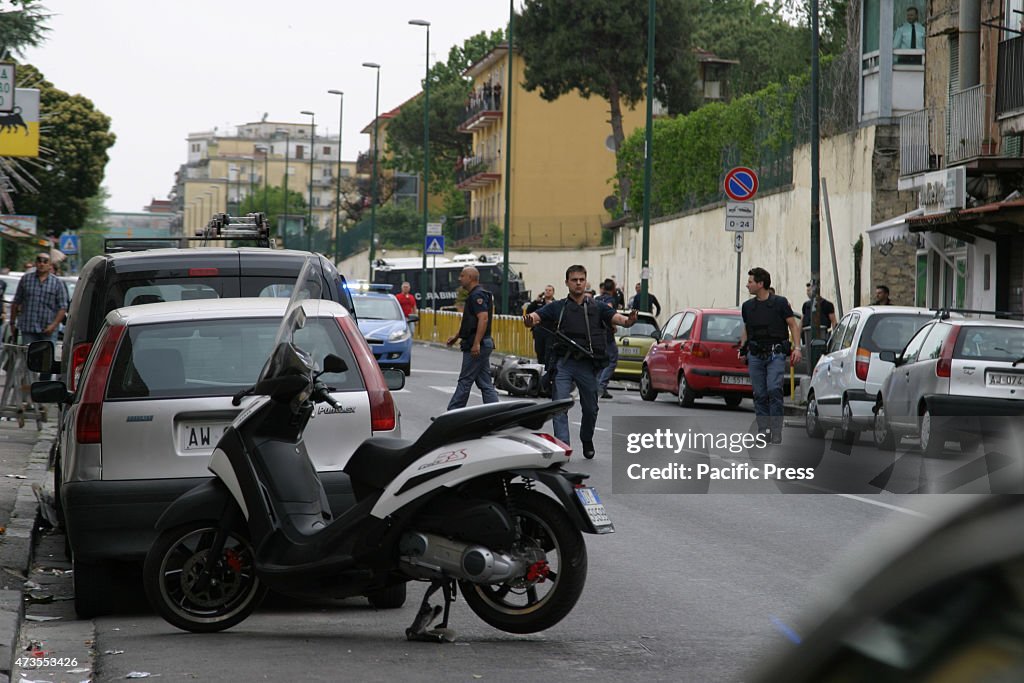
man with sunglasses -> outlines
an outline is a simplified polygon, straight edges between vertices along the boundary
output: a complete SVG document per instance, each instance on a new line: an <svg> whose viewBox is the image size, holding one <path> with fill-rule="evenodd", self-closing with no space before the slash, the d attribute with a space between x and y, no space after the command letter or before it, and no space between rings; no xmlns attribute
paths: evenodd
<svg viewBox="0 0 1024 683"><path fill-rule="evenodd" d="M12 303L11 316L12 335L21 332L21 343L27 345L34 341L43 340L55 342L58 329L65 316L68 306L67 288L53 273L49 255L40 253L35 260L35 269L22 276ZM42 373L39 379L50 379L49 373Z"/></svg>

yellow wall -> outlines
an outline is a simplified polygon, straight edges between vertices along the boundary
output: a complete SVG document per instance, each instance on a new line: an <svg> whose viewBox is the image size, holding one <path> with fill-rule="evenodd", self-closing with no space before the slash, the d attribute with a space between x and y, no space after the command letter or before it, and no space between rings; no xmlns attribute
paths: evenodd
<svg viewBox="0 0 1024 683"><path fill-rule="evenodd" d="M612 133L608 102L598 97L584 99L576 94L565 95L553 102L544 101L538 92L528 92L518 86L513 93L511 179L511 244L517 246L555 246L576 247L585 244L597 244L602 224L611 218L603 206L605 198L613 194L615 169L615 153L605 145ZM474 134L474 153L485 140L497 141L502 154L497 161L502 181L473 192L472 216L496 216L501 226L504 213L504 156L507 116L501 121ZM476 77L475 88L490 80L503 84L503 99L507 100L507 57ZM633 110L623 105L623 128L626 136L644 124L644 106L641 102ZM513 66L515 84L524 81L524 61L516 54Z"/></svg>

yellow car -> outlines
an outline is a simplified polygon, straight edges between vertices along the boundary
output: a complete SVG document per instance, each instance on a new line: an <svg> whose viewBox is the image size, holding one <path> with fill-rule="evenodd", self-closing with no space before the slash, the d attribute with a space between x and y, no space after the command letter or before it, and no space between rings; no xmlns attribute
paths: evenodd
<svg viewBox="0 0 1024 683"><path fill-rule="evenodd" d="M643 363L645 357L652 344L656 341L660 328L653 314L646 312L639 312L636 323L629 328L619 326L615 332L619 356L617 365L612 376L612 380L619 380L640 381ZM628 316L630 311L619 311L623 316Z"/></svg>

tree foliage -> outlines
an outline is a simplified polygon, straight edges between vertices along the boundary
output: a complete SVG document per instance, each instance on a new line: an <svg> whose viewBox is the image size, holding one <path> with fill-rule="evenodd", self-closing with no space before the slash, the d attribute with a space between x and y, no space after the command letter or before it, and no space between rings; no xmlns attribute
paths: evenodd
<svg viewBox="0 0 1024 683"><path fill-rule="evenodd" d="M625 137L622 125L622 107L636 105L645 100L647 68L648 3L614 0L589 0L585 3L562 0L526 0L522 13L515 20L513 42L521 49L525 64L525 88L539 91L542 98L551 101L574 91L584 98L598 96L608 101L615 151L619 150ZM656 6L655 28L654 91L656 98L675 114L687 111L694 107L695 62L690 37L693 31L694 10L690 0L660 0ZM629 194L625 169L620 165L617 173L621 187Z"/></svg>
<svg viewBox="0 0 1024 683"><path fill-rule="evenodd" d="M456 131L465 118L465 107L472 90L471 80L463 76L466 69L483 58L504 40L504 31L498 30L489 33L481 32L465 40L462 45L450 47L447 61L437 63L430 68L429 75L430 90L429 97L430 194L445 196L445 215L463 215L466 210L464 193L455 189L455 171L458 161L472 153L472 136ZM391 168L408 173L421 173L423 168L423 124L425 99L422 93L402 105L400 112L388 123L386 141L389 158L384 164Z"/></svg>
<svg viewBox="0 0 1024 683"><path fill-rule="evenodd" d="M790 77L804 73L809 68L811 37L806 4L800 0L777 0L771 3L754 0L697 0L697 22L693 40L695 45L722 58L738 60L739 64L732 66L728 76L729 88L733 97L756 92L772 83L784 83ZM839 54L846 44L846 14L847 0L824 0L820 12L821 38L820 51L823 56Z"/></svg>
<svg viewBox="0 0 1024 683"><path fill-rule="evenodd" d="M39 0L10 0L0 3L0 57L6 58L10 55L22 55L25 48L40 46L45 40L50 29L45 25L51 15L47 14Z"/></svg>
<svg viewBox="0 0 1024 683"><path fill-rule="evenodd" d="M292 215L305 215L307 208L306 200L301 193L290 189L286 192L282 186L267 186L266 191L266 202L264 202L264 193L262 187L254 194L243 199L239 211L242 215L255 212L265 212L272 233L276 233L279 216L285 213L286 204L285 199L287 195L287 214Z"/></svg>
<svg viewBox="0 0 1024 683"><path fill-rule="evenodd" d="M15 208L20 214L38 215L39 233L58 232L81 227L89 213L89 199L99 191L108 159L108 151L116 139L110 129L111 119L95 108L91 100L81 95L71 95L55 87L32 65L20 65L17 70L18 84L39 89L41 117L40 140L41 156L31 169L35 191L21 191L15 198Z"/></svg>
<svg viewBox="0 0 1024 683"><path fill-rule="evenodd" d="M377 210L376 219L376 235L381 246L385 248L422 247L422 223L420 211L413 206L389 204Z"/></svg>

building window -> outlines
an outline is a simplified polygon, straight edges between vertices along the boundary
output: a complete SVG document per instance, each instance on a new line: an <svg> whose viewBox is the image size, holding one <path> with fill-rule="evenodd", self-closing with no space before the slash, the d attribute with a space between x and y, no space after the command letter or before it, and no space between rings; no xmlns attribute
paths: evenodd
<svg viewBox="0 0 1024 683"><path fill-rule="evenodd" d="M1024 32L1024 0L1005 0L1005 10L1004 14L1003 25L1018 32ZM1021 37L1021 33L1017 33L1010 31L1003 31L1002 40L1009 40L1015 38Z"/></svg>
<svg viewBox="0 0 1024 683"><path fill-rule="evenodd" d="M304 158L304 145L296 145L295 150L295 157L298 161Z"/></svg>
<svg viewBox="0 0 1024 683"><path fill-rule="evenodd" d="M191 146L191 151L194 153L199 153L200 151L200 145L197 143L193 143Z"/></svg>
<svg viewBox="0 0 1024 683"><path fill-rule="evenodd" d="M329 157L331 154L331 147L327 146L324 146L323 149L322 154L325 156Z"/></svg>

